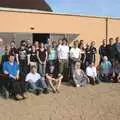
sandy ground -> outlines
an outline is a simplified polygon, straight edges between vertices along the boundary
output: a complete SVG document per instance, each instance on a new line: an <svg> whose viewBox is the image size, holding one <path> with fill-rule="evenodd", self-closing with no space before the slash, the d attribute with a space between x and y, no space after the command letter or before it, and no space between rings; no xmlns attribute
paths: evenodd
<svg viewBox="0 0 120 120"><path fill-rule="evenodd" d="M0 99L0 120L120 120L120 84L114 84L110 83L106 84L101 83L100 85L94 86L89 85L85 88L74 88L70 86L66 85L62 85L61 88L61 93L59 94L55 94L51 93L48 95L44 95L36 96L30 93L29 92L28 97L29 98L24 101L20 101L16 102L12 100L5 100L1 98Z"/></svg>

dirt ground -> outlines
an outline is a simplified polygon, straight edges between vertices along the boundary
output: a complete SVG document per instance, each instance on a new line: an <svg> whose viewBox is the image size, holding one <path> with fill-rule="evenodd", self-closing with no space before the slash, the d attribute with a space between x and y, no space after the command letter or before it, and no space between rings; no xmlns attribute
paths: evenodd
<svg viewBox="0 0 120 120"><path fill-rule="evenodd" d="M24 100L26 101L21 101L5 100L1 98L0 99L0 120L120 120L120 84L105 83L101 83L100 85L93 86L89 85L85 88L76 88L66 85L62 85L61 88L61 93L57 94L49 93L51 94L45 95L36 96L30 93L28 95L28 99Z"/></svg>

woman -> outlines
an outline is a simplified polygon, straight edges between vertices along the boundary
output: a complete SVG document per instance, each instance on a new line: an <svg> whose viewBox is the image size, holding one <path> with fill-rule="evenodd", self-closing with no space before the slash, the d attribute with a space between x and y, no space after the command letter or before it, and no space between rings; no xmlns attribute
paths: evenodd
<svg viewBox="0 0 120 120"><path fill-rule="evenodd" d="M73 80L75 84L75 87L85 87L89 80L87 76L81 68L80 69L81 65L80 62L76 62L75 66L75 70L73 74Z"/></svg>
<svg viewBox="0 0 120 120"><path fill-rule="evenodd" d="M34 44L36 51L39 51L39 42L37 40Z"/></svg>
<svg viewBox="0 0 120 120"><path fill-rule="evenodd" d="M44 44L42 43L40 43L40 47L38 52L37 50L37 56L39 64L39 72L42 77L46 76L45 75L46 66L47 56L47 52L45 48L44 49Z"/></svg>
<svg viewBox="0 0 120 120"><path fill-rule="evenodd" d="M56 63L57 57L56 43L54 40L52 43L52 46L49 47L48 54L48 62L53 65Z"/></svg>
<svg viewBox="0 0 120 120"><path fill-rule="evenodd" d="M36 49L34 45L32 45L32 49L30 53L29 60L30 64L29 62L30 66L34 66L33 65L37 67L37 63L38 61L37 57L37 53Z"/></svg>

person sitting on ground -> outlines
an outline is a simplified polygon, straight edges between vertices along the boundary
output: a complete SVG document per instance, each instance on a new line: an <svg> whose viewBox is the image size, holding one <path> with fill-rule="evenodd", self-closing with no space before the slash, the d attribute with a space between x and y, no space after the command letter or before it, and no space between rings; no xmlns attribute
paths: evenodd
<svg viewBox="0 0 120 120"><path fill-rule="evenodd" d="M20 80L19 73L20 69L19 71L19 65L15 62L15 58L14 55L10 54L8 58L9 58L9 61L4 62L3 67L4 76L5 76L3 79L3 84L10 94L12 94L12 96L13 96L15 100L25 99L24 93L25 91L24 83Z"/></svg>
<svg viewBox="0 0 120 120"><path fill-rule="evenodd" d="M89 81L89 79L82 69L79 67L81 67L81 63L80 62L76 62L75 65L75 69L73 73L73 80L76 88L77 87L85 87L86 85Z"/></svg>
<svg viewBox="0 0 120 120"><path fill-rule="evenodd" d="M101 81L106 82L111 82L112 70L112 65L110 61L108 61L108 57L106 56L103 57L103 62L101 62L100 67L100 75Z"/></svg>
<svg viewBox="0 0 120 120"><path fill-rule="evenodd" d="M63 75L57 72L59 71L55 69L58 68L50 64L49 66L48 64L48 69L45 71L47 71L46 74L46 78L49 84L53 91L53 93L59 92L58 93L60 92L59 89L61 85L61 82L63 78ZM56 85L58 86L55 86Z"/></svg>
<svg viewBox="0 0 120 120"><path fill-rule="evenodd" d="M118 83L116 82L120 82L120 62L117 60L116 59L113 63L113 71L112 69L113 75L112 76L113 82Z"/></svg>
<svg viewBox="0 0 120 120"><path fill-rule="evenodd" d="M41 91L42 92L45 94L49 93L49 91L48 91L46 83L44 78L39 75L41 74L37 73L37 69L36 66L31 66L31 70L30 73L27 74L25 82L26 81L27 82L29 87L30 87L32 92L35 93L37 94L35 95L39 95Z"/></svg>
<svg viewBox="0 0 120 120"><path fill-rule="evenodd" d="M100 83L99 78L98 80L97 72L94 62L93 62L91 63L90 63L88 67L86 69L86 73L90 81L90 84L95 85L95 83L98 84Z"/></svg>

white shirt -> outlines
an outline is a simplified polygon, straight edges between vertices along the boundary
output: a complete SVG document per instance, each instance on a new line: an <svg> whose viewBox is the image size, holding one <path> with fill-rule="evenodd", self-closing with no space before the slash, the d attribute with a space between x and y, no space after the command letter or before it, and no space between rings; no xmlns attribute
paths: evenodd
<svg viewBox="0 0 120 120"><path fill-rule="evenodd" d="M97 72L96 67L90 67L88 66L86 70L86 74L91 77L96 77L97 76Z"/></svg>
<svg viewBox="0 0 120 120"><path fill-rule="evenodd" d="M67 61L69 54L69 47L66 45L59 45L57 49L58 57L60 59L66 59Z"/></svg>
<svg viewBox="0 0 120 120"><path fill-rule="evenodd" d="M80 58L81 52L82 51L78 48L73 48L75 47L71 48L70 53L70 58Z"/></svg>
<svg viewBox="0 0 120 120"><path fill-rule="evenodd" d="M35 83L41 78L40 74L36 73L34 74L30 72L31 73L28 73L25 80L26 82L30 80L31 81L34 83Z"/></svg>

